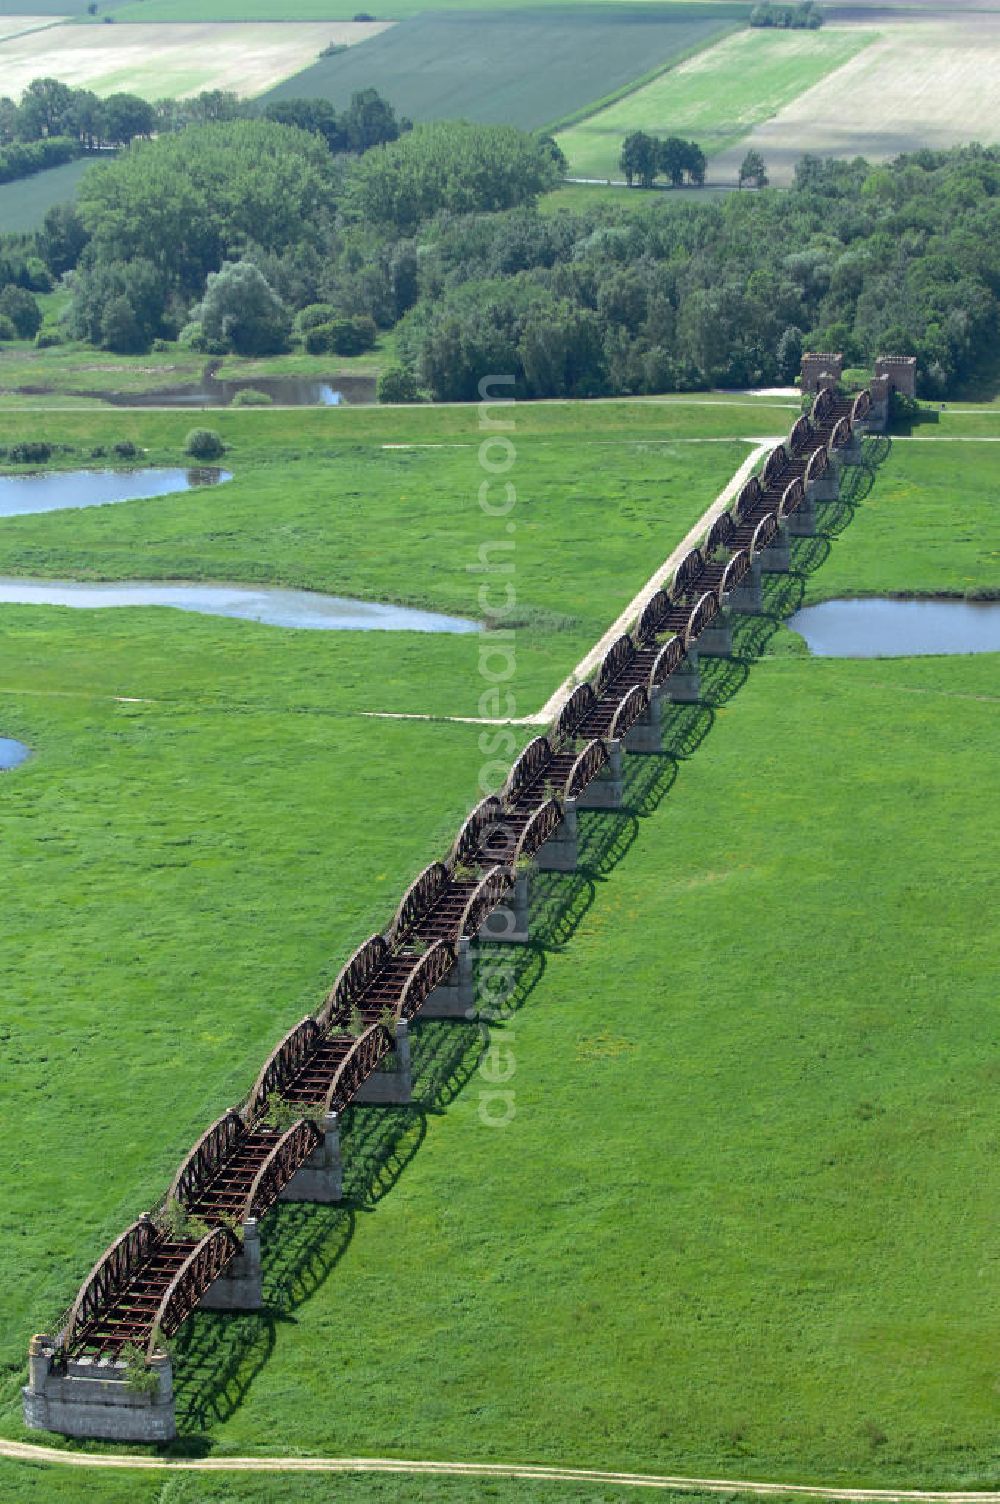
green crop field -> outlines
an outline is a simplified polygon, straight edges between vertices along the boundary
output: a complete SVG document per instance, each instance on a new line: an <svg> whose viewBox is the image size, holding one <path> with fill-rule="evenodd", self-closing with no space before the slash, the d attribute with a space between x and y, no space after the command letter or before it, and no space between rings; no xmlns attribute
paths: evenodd
<svg viewBox="0 0 1000 1504"><path fill-rule="evenodd" d="M87 158L80 158L21 179L0 185L0 233L33 231L41 228L46 213L52 206L74 200L79 183L90 162Z"/></svg>
<svg viewBox="0 0 1000 1504"><path fill-rule="evenodd" d="M740 651L769 658L707 666L705 704L670 711L666 755L630 760L626 811L583 816L583 871L533 881L539 941L519 954L518 1010L495 1034L514 1059L515 1116L503 1132L482 1123L475 1029L428 1022L414 1029L418 1101L411 1109L354 1109L347 1128L348 1203L338 1208L280 1208L265 1225L266 1312L235 1319L199 1315L179 1343L177 1402L188 1442L224 1456L278 1451L550 1461L569 1465L916 1486L985 1486L994 1480L995 1272L989 1262L994 1013L987 908L996 815L975 793L996 784L995 658L852 663L804 658L797 640L768 616L740 627ZM31 742L35 759L0 781L16 1003L5 1048L17 1062L18 1216L4 1295L0 1430L15 1436L24 1334L71 1296L82 1263L159 1188L198 1127L246 1085L262 1044L303 1013L351 940L385 919L405 875L439 849L479 770L475 727L361 720L364 708L468 713L477 693L474 638L288 633L160 612L78 613L1 609L0 732ZM215 491L0 524L0 573L260 577L477 613L467 566L482 538L475 409L219 413L237 480ZM519 694L536 703L633 591L748 451L740 436L788 427L787 406L729 401L557 404L515 409ZM996 569L984 543L1000 478L995 445L923 445L901 439L833 520L845 530L795 546L800 573L768 586L773 611L860 577L872 591L919 589L989 587ZM4 413L0 442L50 435L69 445L131 437L157 461L175 457L190 414ZM284 1498L280 1484L129 1480L136 1501ZM458 1498L450 1484L338 1479L327 1488L348 1501ZM81 1498L57 1471L18 1468L11 1498ZM612 1500L617 1493L496 1483L476 1498ZM116 1068L92 1081L112 1029ZM970 419L947 414L934 433L952 439ZM91 1496L118 1504L118 1481L100 1479Z"/></svg>
<svg viewBox="0 0 1000 1504"><path fill-rule="evenodd" d="M374 85L402 113L416 120L459 118L533 128L560 119L718 36L732 21L727 7L620 6L427 13L405 21L363 45L354 57L349 51L318 62L272 89L265 99L320 96L345 106L354 90Z"/></svg>
<svg viewBox="0 0 1000 1504"><path fill-rule="evenodd" d="M623 137L632 130L695 138L709 157L723 151L857 53L875 34L865 31L827 26L820 31L787 32L762 30L738 32L566 130L557 137L574 177L620 177L618 160Z"/></svg>
<svg viewBox="0 0 1000 1504"><path fill-rule="evenodd" d="M202 5L196 0L117 0L116 18L129 21L237 21L350 20L358 13L355 0L280 0L206 0ZM437 0L430 6L423 0L388 0L388 4L375 6L371 13L381 19L402 20L433 10L476 12L481 16L491 11L524 10L524 0ZM751 8L751 0L650 0L643 8L684 17L746 20ZM635 0L582 0L584 4L612 11L635 9ZM536 0L532 9L543 7L556 13L567 10L567 0ZM84 0L76 0L82 9ZM578 6L581 0L570 0Z"/></svg>

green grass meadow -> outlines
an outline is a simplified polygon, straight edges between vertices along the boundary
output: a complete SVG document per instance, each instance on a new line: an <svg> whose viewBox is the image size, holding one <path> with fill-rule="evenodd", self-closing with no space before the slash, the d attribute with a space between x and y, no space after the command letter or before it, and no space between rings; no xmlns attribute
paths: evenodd
<svg viewBox="0 0 1000 1504"><path fill-rule="evenodd" d="M0 410L18 404L39 407L47 404L81 406L105 401L109 397L154 396L177 387L197 387L206 366L206 356L172 343L165 349L132 356L101 351L77 341L38 350L29 341L12 341L0 349ZM381 333L374 349L354 357L314 356L299 350L276 356L250 358L230 355L212 363L219 380L262 379L287 376L336 380L338 376L373 376L394 357L393 333ZM40 296L48 326L59 329L59 317L70 298L61 290ZM203 421L196 407L187 410L191 422Z"/></svg>
<svg viewBox="0 0 1000 1504"><path fill-rule="evenodd" d="M703 704L668 709L665 754L628 759L625 810L581 815L581 870L532 879L536 940L514 957L516 1008L490 1031L513 1111L505 1128L492 1127L478 1027L429 1021L414 1026L415 1105L351 1110L345 1130L346 1203L332 1208L281 1206L265 1222L265 1312L235 1318L197 1315L177 1344L179 1452L444 1457L892 1487L996 1486L995 1058L997 958L989 914L997 819L996 659L812 660L779 619L800 600L853 592L986 589L997 581L989 534L1000 476L996 445L880 443L877 467L796 551L793 574L767 584L768 615L741 622L735 658L705 664ZM22 737L35 755L0 784L12 1006L4 1010L7 1114L20 1130L7 1167L0 1393L0 1432L21 1437L18 1395L26 1336L56 1314L104 1243L156 1194L199 1129L247 1087L267 1046L305 1012L355 940L386 921L405 879L440 850L474 793L482 758L476 726L362 718L365 709L475 715L477 637L290 632L160 610L86 612L0 607L0 734ZM218 413L234 482L170 499L0 522L0 574L263 579L477 614L475 559L483 534L475 408ZM517 406L514 410L518 697L533 709L629 598L748 452L740 437L789 426L786 405L722 400ZM0 1464L9 1498L174 1504L257 1499L617 1501L616 1488L459 1480L98 1477ZM0 443L47 435L77 445L131 437L157 462L176 461L190 413L0 413ZM933 432L954 439L975 415L946 414Z"/></svg>
<svg viewBox="0 0 1000 1504"><path fill-rule="evenodd" d="M573 177L620 177L619 156L623 137L635 130L694 138L710 158L729 147L852 57L871 40L873 33L845 28L826 27L819 31L742 30L722 41L557 135Z"/></svg>
<svg viewBox="0 0 1000 1504"><path fill-rule="evenodd" d="M6 520L0 530L0 573L112 579L140 577L266 582L388 601L481 618L507 595L494 587L480 607L480 547L495 545L484 561L516 563L519 713L537 710L711 501L749 451L735 435L759 428L760 408L655 404L599 405L597 425L575 404L548 404L515 413L514 532L480 510L479 418L475 409L222 410L211 418L229 445L230 483L155 500ZM475 715L481 688L470 668L476 655L462 639L419 636L415 652L389 650L395 635L372 634L344 649L345 634L292 633L288 651L304 668L303 683L351 708ZM145 450L147 461L178 463L193 416L188 412L101 411L0 415L0 443L29 435L70 443L130 439ZM102 676L108 656L102 651L83 671ZM692 431L725 435L719 442L686 442ZM371 653L385 658L385 672L368 677ZM95 631L118 633L105 616ZM768 420L787 427L784 408ZM426 661L426 673L413 673L414 658Z"/></svg>
<svg viewBox="0 0 1000 1504"><path fill-rule="evenodd" d="M835 548L823 569L809 577L807 600L888 593L904 595L1000 594L1000 552L995 524L1000 502L1000 446L992 442L959 441L970 420L951 413L941 419L943 442L894 437L890 459L880 468L878 483L855 516L850 531L851 548ZM998 417L985 420L999 434ZM920 427L920 435L938 431Z"/></svg>
<svg viewBox="0 0 1000 1504"><path fill-rule="evenodd" d="M390 1125L352 1124L352 1133L396 1135L389 1169L371 1190L358 1175L351 1206L330 1217L329 1242L299 1286L283 1263L272 1221L270 1311L239 1329L198 1317L189 1335L191 1363L180 1403L204 1416L206 1378L223 1369L242 1398L210 1428L217 1452L296 1451L517 1458L688 1474L919 1486L986 1486L995 1479L996 1270L989 1256L995 1195L995 944L978 917L988 911L996 817L969 793L996 780L995 661L821 664L789 658L759 666L734 700L673 716L678 750L712 729L699 753L639 764L625 815L585 817L586 871L575 880L537 880L536 895L562 907L543 949L523 958L525 1004L494 1036L516 1114L501 1132L479 1115L490 1086L475 1074L442 1116L419 1106ZM417 1029L417 1065L441 1049L442 1025Z"/></svg>
<svg viewBox="0 0 1000 1504"><path fill-rule="evenodd" d="M370 721L360 711L480 714L479 639L418 634L297 632L158 609L93 611L0 607L0 725L30 746L33 758L0 784L4 848L17 875L4 903L12 1006L5 1011L5 1052L18 1069L6 1085L13 1119L39 1118L13 1169L19 1189L0 1319L9 1382L17 1379L25 1332L53 1317L79 1282L81 1247L94 1254L156 1195L198 1130L248 1087L267 1048L312 1005L356 943L389 920L409 878L449 841L479 794L479 771L489 756L473 726L417 721ZM3 521L3 572L94 577L223 577L291 583L387 599L413 597L480 617L477 549L498 531L479 509L478 416L468 410L220 413L236 480L217 489L120 506ZM614 415L581 477L581 414L556 404L525 419L525 482L516 552L524 626L517 628L519 710L535 709L628 599L652 565L705 507L746 450L738 444L669 445L670 416L652 407ZM31 416L31 433L70 441L134 437L157 459L178 458L190 414L108 412ZM464 434L458 447L383 450L403 427L413 436ZM576 543L579 568L556 589L559 558ZM347 418L356 442L331 443L330 419ZM9 439L24 432L22 415L6 414L0 424ZM105 1082L104 1110L93 1111L95 1083ZM615 548L599 546L614 515ZM688 409L677 427L697 425L698 409ZM532 734L519 728L501 756ZM64 1154L66 1113L76 1125Z"/></svg>
<svg viewBox="0 0 1000 1504"><path fill-rule="evenodd" d="M318 62L261 96L268 100L303 96L328 98L337 106L347 106L353 91L373 85L404 114L416 120L461 119L536 128L559 119L619 89L655 68L710 42L732 23L727 7L620 5L551 8L429 11L407 20L359 46Z"/></svg>

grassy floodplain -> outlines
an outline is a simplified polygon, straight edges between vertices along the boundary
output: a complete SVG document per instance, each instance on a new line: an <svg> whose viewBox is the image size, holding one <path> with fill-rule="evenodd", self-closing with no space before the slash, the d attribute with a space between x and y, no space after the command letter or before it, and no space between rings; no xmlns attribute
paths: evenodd
<svg viewBox="0 0 1000 1504"><path fill-rule="evenodd" d="M0 784L0 824L13 878L6 893L5 1058L18 1067L5 1087L14 1121L33 1119L11 1171L18 1191L0 1319L3 1411L15 1401L25 1336L69 1301L89 1259L158 1193L197 1131L248 1088L267 1049L315 1002L355 943L388 922L408 879L447 844L476 797L484 754L476 726L364 718L369 710L476 715L482 688L475 637L295 632L162 610L77 611L10 606L0 609L0 725L35 755ZM478 414L472 409L219 414L236 480L214 491L207 509L187 509L204 492L31 519L39 533L4 518L2 571L82 577L217 577L298 584L382 598L462 601L464 615L479 615L477 551L496 531L481 527ZM524 416L525 492L517 553L523 620L517 631L520 710L534 710L708 503L747 450L741 443L665 443L670 432L733 427L729 409L633 407L610 413L598 440L578 409L556 403ZM190 414L105 412L31 415L31 434L61 441L133 438L156 460L177 459ZM25 413L0 417L4 439L25 434ZM82 530L99 511L106 526L88 538ZM404 438L428 448L385 449ZM559 564L575 548L573 575Z"/></svg>
<svg viewBox="0 0 1000 1504"><path fill-rule="evenodd" d="M846 62L871 40L872 34L859 29L828 26L819 31L742 30L725 39L557 135L557 140L568 160L570 175L586 177L619 177L618 159L623 138L631 131L642 130L663 136L674 134L695 139L710 158L743 138L753 128Z"/></svg>
<svg viewBox="0 0 1000 1504"><path fill-rule="evenodd" d="M319 96L345 106L355 90L372 85L401 112L416 120L460 119L533 128L561 119L694 49L705 46L730 25L732 7L705 5L620 5L428 12L407 20L367 44L353 59L349 52L323 59L268 92L266 99Z"/></svg>
<svg viewBox="0 0 1000 1504"><path fill-rule="evenodd" d="M30 400L29 405L39 407L47 398L59 406L133 396L151 397L178 387L197 387L208 363L205 356L172 342L167 349L131 356L102 351L77 341L39 350L27 341L14 341L0 349L0 408L9 406L20 395ZM210 362L219 380L265 379L281 376L334 379L338 376L372 376L392 360L395 346L392 331L381 333L373 350L353 357L311 355L302 351L261 358L243 358L231 355ZM48 325L55 328L69 298L61 292L40 298ZM198 410L189 408L188 414L194 422Z"/></svg>
<svg viewBox="0 0 1000 1504"><path fill-rule="evenodd" d="M296 586L477 616L479 547L497 541L498 528L478 507L480 431L475 407L437 409L219 410L211 418L228 444L232 483L150 502L5 520L0 530L0 573L87 578L225 579ZM763 420L778 433L789 427L788 407L715 403L545 404L516 410L514 478L523 473L516 515L518 671L522 713L537 710L711 501L750 450L737 436L759 432ZM359 656L385 651L372 636L343 648L345 634L296 634L288 648L319 682L333 666L321 694L343 704L335 676L362 687L355 708L476 715L479 693L467 648L440 635L416 644L427 671L414 674L412 656L388 653L386 672L373 677L358 671ZM0 415L0 442L31 436L80 445L129 439L146 451L147 462L178 462L187 430L203 417L177 411L95 411ZM101 635L130 637L113 612L94 623ZM89 672L100 675L107 655L101 652ZM65 468L80 462L73 453L60 458Z"/></svg>
<svg viewBox="0 0 1000 1504"><path fill-rule="evenodd" d="M585 816L583 873L535 881L542 940L521 958L520 1010L496 1035L514 1054L517 1115L503 1133L480 1122L475 1033L429 1023L415 1031L420 1102L412 1109L351 1115L349 1205L313 1214L279 1213L286 1236L308 1242L306 1263L282 1260L271 1222L267 1312L236 1321L198 1317L181 1347L179 1401L189 1427L223 1453L290 1451L521 1458L585 1465L895 1485L982 1486L994 1480L992 1270L984 1257L995 1190L987 1183L996 1081L987 1050L996 1032L989 931L969 919L987 909L995 815L969 792L995 784L995 659L847 663L798 658L779 629L768 662L706 670L706 705L672 712L669 755L632 762L626 812ZM173 808L142 840L196 863L231 823L254 868L252 949L220 983L246 886L226 898L227 941L219 955L184 949L204 1010L223 997L226 1039L247 1028L248 993L308 1001L324 960L312 946L343 892L369 892L368 855L337 860L332 807L313 823L321 759L355 744L327 742L319 718L359 707L389 660L369 638L349 644L356 677L339 689L319 664L254 650L247 633L227 662L217 624L177 625L153 681L167 709L102 704L98 695L154 660L159 621L81 626L11 608L0 616L24 694L0 697L19 727L40 716L62 732L56 767L41 758L0 786L17 837L48 833L49 872L129 839L81 751L109 745L102 718L116 716L114 790L128 757L176 770ZM550 404L518 412L517 446L540 497L578 521L553 583L600 560L605 602L631 592L606 541L659 513L674 461L661 455L659 489L645 493L641 460L614 514L592 533L581 497L544 467L546 439L607 498L627 440L651 448L657 432L709 437L787 426L787 409L717 403ZM868 572L873 589L909 589L925 566L909 540L934 531L945 585L958 569L986 585L993 562L970 548L951 564L945 516L960 547L991 509L981 472L988 446L948 445L954 482L917 490L882 515L882 569L871 568L864 520L914 446L897 443L845 532L798 545L797 561ZM122 1092L134 1176L107 1166L100 1200L131 1198L137 1174L186 1106L193 1070L168 1060L155 1114ZM108 944L108 915L79 915L73 950L50 921L44 944L67 964L62 1004L80 952L106 984L145 936L134 911L156 890L129 871L129 949ZM468 442L469 409L341 414L369 447L368 497L393 420L411 442ZM138 1021L181 1035L162 937L146 964ZM125 1212L82 1200L64 1251L22 1233L25 1280L41 1255L68 1270L81 1221ZM229 568L251 513L234 486L212 493ZM209 803L232 763L240 770L214 826L180 829L181 799ZM295 422L298 446L318 414L229 414L234 469L251 424ZM114 534L81 537L82 513L60 565L118 559ZM173 873L154 924L168 938L174 909L187 923L192 874ZM158 455L182 414L120 414ZM457 454L437 449L424 502L454 485ZM277 856L251 856L259 808L281 833ZM304 489L286 483L300 555L309 556ZM167 509L153 532L129 535L132 570L145 572ZM461 743L433 748L435 787L462 765ZM297 673L303 792L285 710ZM769 587L775 609L821 581L823 572ZM4 1430L15 1433L19 1346L10 1357ZM408 555L414 578L428 578L434 534ZM41 777L30 832L24 808L28 771ZM741 645L768 646L768 620L748 626ZM26 568L23 535L0 568ZM399 789L414 767L414 744L398 760ZM534 603L541 579L529 548L525 565ZM444 605L451 567L429 576ZM40 1031L52 1003L41 997L30 1016ZM123 1140L121 1120L104 1137L108 1153ZM195 915L195 941L218 920ZM101 1116L72 1113L78 1134ZM86 417L65 414L64 441ZM405 513L420 536L429 513ZM9 442L26 415L2 422ZM195 529L192 557L210 545ZM429 663L409 669L427 687Z"/></svg>

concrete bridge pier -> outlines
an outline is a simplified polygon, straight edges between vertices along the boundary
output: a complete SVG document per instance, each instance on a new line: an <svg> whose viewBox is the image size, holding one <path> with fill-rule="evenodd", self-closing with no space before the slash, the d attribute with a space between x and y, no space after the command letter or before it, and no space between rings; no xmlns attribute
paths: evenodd
<svg viewBox="0 0 1000 1504"><path fill-rule="evenodd" d="M627 733L624 742L625 752L641 754L662 754L662 693L658 690L651 695L648 708Z"/></svg>
<svg viewBox="0 0 1000 1504"><path fill-rule="evenodd" d="M622 743L620 739L608 740L609 761L594 780L588 786L577 800L577 809L621 809L623 794Z"/></svg>
<svg viewBox="0 0 1000 1504"><path fill-rule="evenodd" d="M728 609L718 613L698 637L698 651L700 656L713 657L728 657L732 655L732 620Z"/></svg>
<svg viewBox="0 0 1000 1504"><path fill-rule="evenodd" d="M889 428L891 395L891 383L888 377L876 375L869 387L872 399L872 407L862 426L866 433L887 433Z"/></svg>
<svg viewBox="0 0 1000 1504"><path fill-rule="evenodd" d="M200 1309L220 1311L252 1311L263 1309L261 1252L258 1220L249 1217L243 1224L242 1233L243 1251L227 1267L203 1295L199 1304Z"/></svg>
<svg viewBox="0 0 1000 1504"><path fill-rule="evenodd" d="M848 444L833 452L834 465L838 465L842 467L860 465L863 459L861 441L861 436L856 426L852 432L851 440Z"/></svg>
<svg viewBox="0 0 1000 1504"><path fill-rule="evenodd" d="M420 1017L432 1019L472 1019L475 1013L473 955L469 938L463 936L458 942L456 962L446 980L431 992L421 1007Z"/></svg>
<svg viewBox="0 0 1000 1504"><path fill-rule="evenodd" d="M312 1153L280 1194L279 1199L291 1202L333 1203L342 1200L342 1163L338 1113L332 1112L325 1115L322 1124L324 1135L323 1141Z"/></svg>
<svg viewBox="0 0 1000 1504"><path fill-rule="evenodd" d="M662 687L663 697L674 703L696 703L700 697L700 672L697 646L692 646L678 668L667 678Z"/></svg>
<svg viewBox="0 0 1000 1504"><path fill-rule="evenodd" d="M806 537L813 537L816 532L817 516L814 496L809 492L797 509L790 514L786 520L789 538Z"/></svg>
<svg viewBox="0 0 1000 1504"><path fill-rule="evenodd" d="M567 798L564 802L564 812L562 820L549 840L540 848L535 857L535 866L541 871L572 872L576 870L578 858L577 802L575 798Z"/></svg>
<svg viewBox="0 0 1000 1504"><path fill-rule="evenodd" d="M105 1439L118 1442L159 1444L173 1440L177 1433L170 1357L164 1353L156 1353L149 1364L159 1383L153 1394L137 1393L128 1387L125 1364L105 1358L81 1357L62 1366L57 1360L59 1344L47 1334L33 1337L29 1350L29 1381L22 1391L24 1421L30 1429L57 1431L69 1437Z"/></svg>
<svg viewBox="0 0 1000 1504"><path fill-rule="evenodd" d="M529 877L527 871L516 874L513 888L504 903L489 916L479 931L478 939L485 942L524 944L530 940L528 906L529 890Z"/></svg>
<svg viewBox="0 0 1000 1504"><path fill-rule="evenodd" d="M811 483L806 489L807 499L813 504L823 502L833 502L838 500L840 495L840 476L839 467L835 464L830 464L822 475Z"/></svg>
<svg viewBox="0 0 1000 1504"><path fill-rule="evenodd" d="M726 606L727 611L733 614L750 615L762 614L764 607L762 587L762 571L760 555L752 561L748 572L738 586L728 596Z"/></svg>
<svg viewBox="0 0 1000 1504"><path fill-rule="evenodd" d="M773 540L760 554L762 571L766 573L784 573L789 571L791 562L789 533L787 523L781 523Z"/></svg>
<svg viewBox="0 0 1000 1504"><path fill-rule="evenodd" d="M362 1085L353 1100L359 1105L409 1105L412 1101L412 1079L411 1054L407 1021L401 1018L396 1025L396 1039L394 1056L386 1060Z"/></svg>

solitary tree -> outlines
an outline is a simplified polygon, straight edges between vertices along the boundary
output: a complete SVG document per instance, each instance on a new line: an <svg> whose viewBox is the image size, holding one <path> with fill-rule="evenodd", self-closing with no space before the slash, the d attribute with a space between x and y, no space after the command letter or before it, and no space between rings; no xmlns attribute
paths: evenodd
<svg viewBox="0 0 1000 1504"><path fill-rule="evenodd" d="M745 156L739 170L739 189L743 188L745 184L751 184L756 188L766 187L769 181L764 160L760 152L754 149L749 149Z"/></svg>
<svg viewBox="0 0 1000 1504"><path fill-rule="evenodd" d="M205 296L200 307L200 319L206 340L242 355L273 353L284 348L290 331L291 319L287 309L256 266L249 262L223 263L221 270L208 276Z"/></svg>

